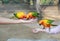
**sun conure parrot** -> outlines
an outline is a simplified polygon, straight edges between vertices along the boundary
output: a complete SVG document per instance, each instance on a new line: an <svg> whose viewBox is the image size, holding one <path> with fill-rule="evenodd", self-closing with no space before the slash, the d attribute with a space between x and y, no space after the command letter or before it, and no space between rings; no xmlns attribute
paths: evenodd
<svg viewBox="0 0 60 41"><path fill-rule="evenodd" d="M53 20L48 19L44 19L39 21L39 25L43 25L43 29L48 28L49 28L50 31L51 26L58 26L56 25L51 24L55 21Z"/></svg>
<svg viewBox="0 0 60 41"><path fill-rule="evenodd" d="M33 17L33 19L37 17L38 17L38 13L36 12L29 12L26 17L26 19L32 19Z"/></svg>
<svg viewBox="0 0 60 41"><path fill-rule="evenodd" d="M23 19L26 18L26 14L23 12L16 12L18 13L14 13L14 16L19 19Z"/></svg>

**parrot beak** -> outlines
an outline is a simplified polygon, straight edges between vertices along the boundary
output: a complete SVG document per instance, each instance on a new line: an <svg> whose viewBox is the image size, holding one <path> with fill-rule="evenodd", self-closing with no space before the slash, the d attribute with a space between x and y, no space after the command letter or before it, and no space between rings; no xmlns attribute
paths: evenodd
<svg viewBox="0 0 60 41"><path fill-rule="evenodd" d="M40 24L39 24L40 26L42 25Z"/></svg>

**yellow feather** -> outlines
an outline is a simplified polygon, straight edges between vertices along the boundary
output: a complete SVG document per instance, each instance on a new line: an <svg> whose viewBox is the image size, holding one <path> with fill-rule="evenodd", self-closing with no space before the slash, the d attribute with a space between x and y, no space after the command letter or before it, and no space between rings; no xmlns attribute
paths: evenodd
<svg viewBox="0 0 60 41"><path fill-rule="evenodd" d="M25 13L23 12L17 12L17 17L21 17L25 15Z"/></svg>

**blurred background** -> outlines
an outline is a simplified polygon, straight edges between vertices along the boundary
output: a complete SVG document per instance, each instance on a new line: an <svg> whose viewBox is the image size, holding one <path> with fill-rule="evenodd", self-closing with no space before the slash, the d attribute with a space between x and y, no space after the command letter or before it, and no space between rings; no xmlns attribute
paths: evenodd
<svg viewBox="0 0 60 41"><path fill-rule="evenodd" d="M45 15L49 15L49 14L47 14L48 12L52 12L52 13L50 13L50 14L55 15L56 12L56 15L58 15L58 11L59 9L58 9L59 8L60 0L0 0L0 13L5 16L6 14L11 13L12 14L13 12L17 12L17 11L25 11L25 12L28 12L28 11L37 11L40 15L41 18L46 16ZM6 13L5 15L1 13ZM55 17L52 17L52 18L55 18ZM49 10L49 11L46 11ZM53 12L52 11L53 10ZM55 11L57 11L55 12ZM53 9L52 8L53 8ZM51 17L51 16L50 17ZM56 18L57 18L57 17Z"/></svg>
<svg viewBox="0 0 60 41"><path fill-rule="evenodd" d="M53 19L54 20L58 20L54 23L60 25L60 13L59 15L60 11L60 0L0 0L0 16L3 17L10 18L13 14L14 12L23 11L27 13L27 12L32 11L37 11L38 12L40 17L37 19L39 20L43 18ZM0 24L0 41L8 41L6 40L12 38L25 39L56 39L60 40L60 36L59 38L60 34L52 35L53 34L48 34L44 32L42 32L35 34L32 32L31 28L35 28L40 27L42 26L39 26L37 22L34 23L30 24L32 23L28 24Z"/></svg>

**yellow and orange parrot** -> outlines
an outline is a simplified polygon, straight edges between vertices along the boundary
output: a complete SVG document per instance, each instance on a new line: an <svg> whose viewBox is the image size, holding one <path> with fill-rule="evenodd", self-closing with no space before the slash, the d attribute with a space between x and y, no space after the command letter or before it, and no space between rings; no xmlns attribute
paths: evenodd
<svg viewBox="0 0 60 41"><path fill-rule="evenodd" d="M48 28L50 29L52 25L53 26L58 26L56 25L51 24L55 21L54 20L44 19L39 21L39 25L43 25L43 29Z"/></svg>
<svg viewBox="0 0 60 41"><path fill-rule="evenodd" d="M14 16L19 19L23 19L26 18L26 14L23 12L16 12L18 13L14 13Z"/></svg>
<svg viewBox="0 0 60 41"><path fill-rule="evenodd" d="M32 19L33 17L33 19L37 17L38 17L38 13L36 12L29 12L26 17L26 19Z"/></svg>

